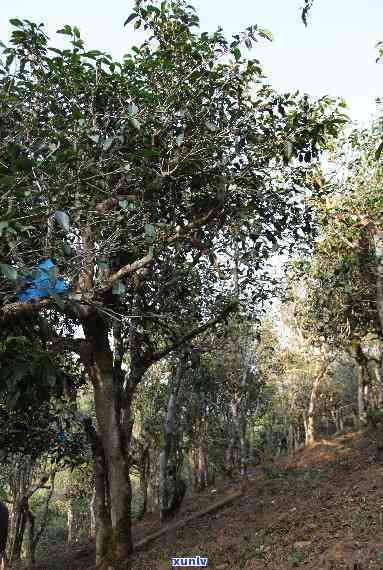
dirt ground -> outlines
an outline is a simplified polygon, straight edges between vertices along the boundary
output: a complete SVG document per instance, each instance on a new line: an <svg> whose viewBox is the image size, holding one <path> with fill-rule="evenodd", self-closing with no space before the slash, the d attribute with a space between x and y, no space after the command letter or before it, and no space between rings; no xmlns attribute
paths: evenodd
<svg viewBox="0 0 383 570"><path fill-rule="evenodd" d="M383 569L383 462L376 444L382 437L378 432L368 434L354 433L321 441L312 447L283 458L264 468L260 467L250 476L247 488L242 496L221 510L197 519L183 527L166 534L135 554L132 566L134 570L166 570L171 568L171 557L205 556L209 558L209 567L218 570L286 570L290 568L303 568L307 570L328 570L343 569L352 570ZM93 570L94 546L90 543L73 548L63 547L51 549L35 568L39 570ZM233 485L220 488L214 494L210 490L187 501L175 520L181 520L239 490ZM149 515L133 528L136 542L160 528L157 515Z"/></svg>

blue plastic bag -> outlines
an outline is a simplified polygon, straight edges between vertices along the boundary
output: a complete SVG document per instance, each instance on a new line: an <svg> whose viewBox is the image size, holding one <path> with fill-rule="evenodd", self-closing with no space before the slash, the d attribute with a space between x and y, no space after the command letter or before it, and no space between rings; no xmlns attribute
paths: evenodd
<svg viewBox="0 0 383 570"><path fill-rule="evenodd" d="M27 281L31 286L22 291L17 293L18 299L23 303L30 301L32 299L37 299L47 297L52 293L59 294L64 293L67 289L64 279L56 276L55 272L51 271L56 267L52 259L47 259L47 260L39 263L35 270L34 275L27 278Z"/></svg>

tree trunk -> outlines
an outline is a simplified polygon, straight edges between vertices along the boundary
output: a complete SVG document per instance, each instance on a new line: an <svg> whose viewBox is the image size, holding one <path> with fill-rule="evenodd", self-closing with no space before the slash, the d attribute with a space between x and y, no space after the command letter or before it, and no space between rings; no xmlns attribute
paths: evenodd
<svg viewBox="0 0 383 570"><path fill-rule="evenodd" d="M248 448L246 435L246 431L245 418L243 417L241 418L240 433L240 474L242 478L247 477L248 457Z"/></svg>
<svg viewBox="0 0 383 570"><path fill-rule="evenodd" d="M194 448L190 448L188 452L188 457L190 476L190 486L193 491L194 492L198 490L198 463L197 450Z"/></svg>
<svg viewBox="0 0 383 570"><path fill-rule="evenodd" d="M10 484L12 499L12 505L9 529L8 545L9 549L9 553L8 560L12 563L21 559L21 551L25 529L26 521L22 500L26 494L31 483L33 463L29 456L17 456L14 461L14 468L10 480Z"/></svg>
<svg viewBox="0 0 383 570"><path fill-rule="evenodd" d="M302 447L303 443L302 444L303 440L301 429L299 424L297 424L294 428L294 449L295 451L298 450Z"/></svg>
<svg viewBox="0 0 383 570"><path fill-rule="evenodd" d="M306 447L314 444L316 440L315 420L316 408L317 400L319 391L320 383L325 374L330 362L326 361L321 364L322 368L315 378L312 386L307 414L306 416L305 427L306 431L305 438Z"/></svg>
<svg viewBox="0 0 383 570"><path fill-rule="evenodd" d="M114 362L108 339L108 329L103 320L97 315L91 314L83 319L83 327L88 346L87 354L83 355L94 390L95 409L97 421L97 433L94 437L94 468L96 496L95 504L96 520L96 568L102 570L127 568L128 559L133 549L131 531L131 486L129 472L128 449L131 437L129 426L131 422L131 399L122 395L122 387L115 375ZM131 373L136 371L132 365Z"/></svg>
<svg viewBox="0 0 383 570"><path fill-rule="evenodd" d="M373 408L374 407L374 403L372 385L371 378L369 374L368 368L365 368L364 373L364 396L365 404L367 411Z"/></svg>
<svg viewBox="0 0 383 570"><path fill-rule="evenodd" d="M6 563L6 549L8 536L9 518L9 513L8 509L4 503L0 502L0 568L4 567Z"/></svg>
<svg viewBox="0 0 383 570"><path fill-rule="evenodd" d="M29 567L32 567L35 563L35 517L29 509L29 505L26 505L26 516L27 542L27 558Z"/></svg>
<svg viewBox="0 0 383 570"><path fill-rule="evenodd" d="M73 504L72 499L69 499L67 505L67 531L68 529L67 537L67 543L71 545L74 539L74 517Z"/></svg>
<svg viewBox="0 0 383 570"><path fill-rule="evenodd" d="M242 375L238 392L234 397L231 406L233 422L236 430L236 439L239 443L239 466L240 476L245 479L247 476L248 452L247 431L247 413L249 397L249 388L248 384L249 378L249 373L253 373L259 374L259 369L257 361L257 354L252 341L241 348L242 361Z"/></svg>
<svg viewBox="0 0 383 570"><path fill-rule="evenodd" d="M236 441L236 435L234 429L233 432L229 440L229 443L225 453L225 470L227 475L231 478L233 477L234 457L234 449Z"/></svg>
<svg viewBox="0 0 383 570"><path fill-rule="evenodd" d="M131 530L131 501L132 495L129 468L129 459L133 421L131 406L134 392L149 365L144 365L139 353L140 345L134 328L129 338L133 338L130 348L130 371L126 377L122 370L122 347L120 330L113 328L115 354L113 355L109 342L109 325L93 309L81 308L81 318L86 342L86 346L81 355L93 385L97 428L94 433L88 428L88 434L93 439L94 469L96 488L95 510L96 514L96 567L100 570L117 570L128 567L130 555L133 549Z"/></svg>
<svg viewBox="0 0 383 570"><path fill-rule="evenodd" d="M141 501L140 510L138 514L138 518L142 518L146 514L148 506L148 487L150 475L150 461L149 442L144 435L144 440L141 452L140 462L139 469L139 485L140 489Z"/></svg>
<svg viewBox="0 0 383 570"><path fill-rule="evenodd" d="M30 550L31 550L30 557L31 563L34 564L35 558L35 554L38 544L46 529L48 521L49 507L50 501L54 493L56 472L54 470L49 476L50 483L50 487L43 487L49 489L45 499L45 504L40 519L40 528L36 532L35 518L32 512L30 511L28 501L27 504L27 522L29 525L29 530L31 539ZM48 477L43 477L40 482L29 491L28 498L32 497L32 494L44 485L48 481Z"/></svg>
<svg viewBox="0 0 383 570"><path fill-rule="evenodd" d="M159 466L159 451L153 448L151 456L151 463L153 466L149 473L149 481L148 485L149 489L148 504L148 511L153 512L158 509L159 503L159 469L156 467Z"/></svg>
<svg viewBox="0 0 383 570"><path fill-rule="evenodd" d="M355 351L355 358L357 365L357 394L358 412L358 416L359 428L367 424L367 405L365 395L366 377L368 373L366 365L366 359L359 344Z"/></svg>
<svg viewBox="0 0 383 570"><path fill-rule="evenodd" d="M378 370L379 390L379 405L380 409L383 409L383 355L381 356L380 365Z"/></svg>
<svg viewBox="0 0 383 570"><path fill-rule="evenodd" d="M164 437L165 443L163 448L160 453L159 462L159 491L160 513L161 522L167 520L175 513L174 509L178 509L180 505L175 505L174 500L178 492L178 486L177 467L175 463L174 435L173 434L175 413L176 413L181 383L185 370L185 357L181 356L177 366L175 377L172 381L168 403L167 412L164 424ZM171 489L171 482L169 477L172 473L173 482L173 489Z"/></svg>
<svg viewBox="0 0 383 570"><path fill-rule="evenodd" d="M316 440L315 423L315 416L317 399L321 377L320 375L317 375L313 383L311 391L309 404L306 419L306 445L309 446L314 444Z"/></svg>
<svg viewBox="0 0 383 570"><path fill-rule="evenodd" d="M341 408L340 408L336 410L336 420L337 432L338 434L343 433L344 429L344 423L343 412Z"/></svg>
<svg viewBox="0 0 383 570"><path fill-rule="evenodd" d="M208 473L208 464L207 451L205 443L201 442L198 449L198 487L199 491L203 490L207 487L209 478Z"/></svg>
<svg viewBox="0 0 383 570"><path fill-rule="evenodd" d="M96 534L96 513L95 509L96 499L96 492L95 487L94 485L89 507L90 513L90 536L91 538L95 538Z"/></svg>
<svg viewBox="0 0 383 570"><path fill-rule="evenodd" d="M375 247L376 269L376 294L377 308L380 324L381 330L381 334L383 334L383 231L379 230L375 234L374 239Z"/></svg>

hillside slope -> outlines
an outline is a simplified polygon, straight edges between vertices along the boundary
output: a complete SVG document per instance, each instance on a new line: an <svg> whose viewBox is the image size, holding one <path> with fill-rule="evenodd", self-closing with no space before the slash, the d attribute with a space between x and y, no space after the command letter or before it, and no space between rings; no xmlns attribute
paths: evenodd
<svg viewBox="0 0 383 570"><path fill-rule="evenodd" d="M366 570L383 568L383 468L376 445L377 433L371 434L354 433L322 441L311 448L282 459L253 475L243 495L228 506L216 512L197 519L182 528L164 535L135 555L133 568L139 570L169 570L171 557L204 556L209 557L209 567L217 570L232 569L255 570L284 570L289 568ZM40 570L92 568L93 545L71 549L57 549L37 565ZM209 491L187 502L177 518L180 520L239 490L232 487L219 490L214 494ZM137 541L159 528L157 517L151 515L134 528Z"/></svg>

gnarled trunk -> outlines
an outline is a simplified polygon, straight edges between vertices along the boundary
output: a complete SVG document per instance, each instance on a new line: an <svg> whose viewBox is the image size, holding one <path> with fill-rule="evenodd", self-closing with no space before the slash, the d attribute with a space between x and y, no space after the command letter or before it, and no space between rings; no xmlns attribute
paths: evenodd
<svg viewBox="0 0 383 570"><path fill-rule="evenodd" d="M93 450L95 457L95 465L94 469L96 496L95 502L96 524L96 567L101 570L116 570L120 568L127 568L128 560L133 548L131 532L131 501L132 495L129 471L129 449L131 438L132 419L131 408L131 397L134 389L145 371L132 364L128 381L130 392L123 390L121 378L116 375L116 368L108 338L108 329L103 320L97 315L92 314L83 319L83 327L88 348L87 354L85 355L88 372L93 385L97 426L96 432L93 436Z"/></svg>

